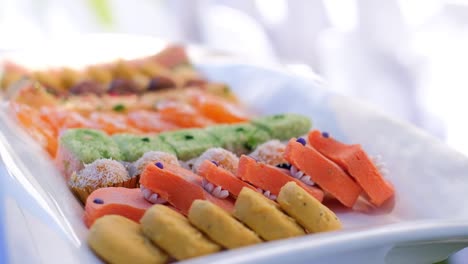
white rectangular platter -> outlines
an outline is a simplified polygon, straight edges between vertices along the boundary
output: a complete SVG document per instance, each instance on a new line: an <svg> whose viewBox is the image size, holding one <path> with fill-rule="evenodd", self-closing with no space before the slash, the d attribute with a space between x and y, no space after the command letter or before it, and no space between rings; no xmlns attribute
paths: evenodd
<svg viewBox="0 0 468 264"><path fill-rule="evenodd" d="M468 158L450 149L443 143L410 125L387 117L375 109L358 101L331 93L317 81L289 73L277 66L269 67L251 64L232 57L218 56L199 48L191 47L188 52L196 66L208 79L228 83L244 103L263 114L293 112L307 115L313 120L314 128L326 131L338 139L347 143L361 143L369 155L382 155L389 171L387 178L395 186L396 194L393 204L369 213L337 211L344 224L343 231L311 235L267 243L190 260L186 263L378 263L430 263L444 259L451 253L468 246L468 209L464 204L468 199ZM10 263L92 263L99 262L86 245L87 230L82 221L83 209L68 189L64 180L55 169L50 159L17 125L7 110L6 102L2 102L0 113L0 155L3 165L0 165L0 231L1 256ZM22 51L3 55L32 66L66 65L80 67L86 64L120 58L129 58L153 54L164 46L164 42L146 37L102 35L74 38L39 46L35 51Z"/></svg>

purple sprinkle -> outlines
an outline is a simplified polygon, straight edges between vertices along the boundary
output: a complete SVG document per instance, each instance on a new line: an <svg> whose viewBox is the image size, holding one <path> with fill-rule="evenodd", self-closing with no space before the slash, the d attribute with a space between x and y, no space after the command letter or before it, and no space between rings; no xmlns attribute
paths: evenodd
<svg viewBox="0 0 468 264"><path fill-rule="evenodd" d="M306 144L306 140L303 138L301 137L296 140L296 141L300 143L305 146Z"/></svg>
<svg viewBox="0 0 468 264"><path fill-rule="evenodd" d="M322 136L326 138L329 138L329 134L326 132L322 132Z"/></svg>
<svg viewBox="0 0 468 264"><path fill-rule="evenodd" d="M214 165L219 166L219 165L216 161L212 160L211 161Z"/></svg>
<svg viewBox="0 0 468 264"><path fill-rule="evenodd" d="M103 200L99 198L95 198L93 201L94 203L98 204L102 204L105 202Z"/></svg>
<svg viewBox="0 0 468 264"><path fill-rule="evenodd" d="M155 164L158 168L163 169L164 169L163 163L159 162L156 162Z"/></svg>

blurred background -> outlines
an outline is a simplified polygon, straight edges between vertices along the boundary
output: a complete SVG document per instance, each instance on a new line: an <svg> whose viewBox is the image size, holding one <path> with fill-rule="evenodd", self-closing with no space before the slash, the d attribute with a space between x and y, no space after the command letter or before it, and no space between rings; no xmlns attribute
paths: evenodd
<svg viewBox="0 0 468 264"><path fill-rule="evenodd" d="M0 0L0 53L29 47L41 41L52 38L62 38L78 34L103 33L144 34L175 42L192 43L243 56L251 61L281 65L298 74L309 75L316 73L322 77L329 88L339 93L360 98L372 104L393 117L410 122L442 140L468 156L468 126L465 122L465 116L468 112L468 75L465 71L468 67L468 0L390 0L385 1L363 0L244 0L233 1L221 0L132 0ZM450 258L450 263L468 263L468 254L462 252Z"/></svg>

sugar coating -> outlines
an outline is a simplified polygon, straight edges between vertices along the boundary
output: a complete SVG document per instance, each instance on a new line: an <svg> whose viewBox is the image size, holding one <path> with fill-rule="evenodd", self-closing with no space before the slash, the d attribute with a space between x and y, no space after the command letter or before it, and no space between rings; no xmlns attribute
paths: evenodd
<svg viewBox="0 0 468 264"><path fill-rule="evenodd" d="M156 162L161 162L164 164L170 164L178 166L180 166L176 156L175 155L159 151L150 151L148 152L147 152L141 157L136 161L135 160L134 165L136 169L136 175L140 175L148 164Z"/></svg>
<svg viewBox="0 0 468 264"><path fill-rule="evenodd" d="M128 172L124 166L119 162L114 160L108 159L98 159L90 164L86 165L82 170L77 173L73 173L70 179L70 185L73 187L77 187L79 188L84 187L96 189L102 187L111 186L114 184L124 182L130 179Z"/></svg>
<svg viewBox="0 0 468 264"><path fill-rule="evenodd" d="M237 171L239 159L235 154L229 151L222 148L212 148L205 151L202 155L197 158L193 160L193 166L192 170L196 173L198 173L198 169L205 160L215 161L218 165L218 166L223 168L229 171L235 175Z"/></svg>
<svg viewBox="0 0 468 264"><path fill-rule="evenodd" d="M281 164L288 163L284 158L284 154L286 147L286 145L282 143L278 140L270 140L258 146L249 156L257 160L258 161L263 162L267 164L275 166Z"/></svg>

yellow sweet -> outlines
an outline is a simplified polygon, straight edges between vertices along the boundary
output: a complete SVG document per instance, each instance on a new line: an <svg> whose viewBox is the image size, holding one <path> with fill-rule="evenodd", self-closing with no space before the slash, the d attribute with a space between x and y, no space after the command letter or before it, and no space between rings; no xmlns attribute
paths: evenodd
<svg viewBox="0 0 468 264"><path fill-rule="evenodd" d="M182 260L217 252L217 251L221 250L221 247L207 239L202 233L192 226L184 216L163 205L155 205L148 209L140 221L144 234L152 240L156 244L177 260Z"/></svg>
<svg viewBox="0 0 468 264"><path fill-rule="evenodd" d="M193 225L203 232L214 241L228 249L241 247L253 244L260 243L261 239L254 233L234 218L221 208L208 201L202 200L195 200L192 205L189 211L188 218Z"/></svg>
<svg viewBox="0 0 468 264"><path fill-rule="evenodd" d="M129 263L142 264L151 263L155 264L160 263L166 263L168 259L167 255L154 245L144 235L139 225L131 220L121 216L115 215L108 215L98 219L92 226L89 233L88 240L89 247L99 256L107 262L112 264Z"/></svg>
<svg viewBox="0 0 468 264"><path fill-rule="evenodd" d="M282 212L275 203L269 200L261 194L248 188L243 188L240 193L235 204L235 207L233 215L253 230L262 238L266 240L273 240L297 236L304 235L305 233L303 229L296 223L296 221Z"/></svg>
<svg viewBox="0 0 468 264"><path fill-rule="evenodd" d="M289 182L281 188L277 200L283 210L287 212L291 216L302 226L311 233L322 232L337 230L342 228L341 222L331 210L322 204L294 182Z"/></svg>

